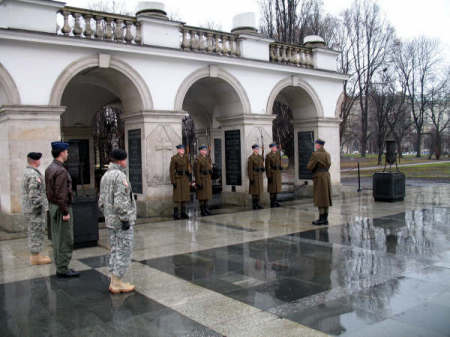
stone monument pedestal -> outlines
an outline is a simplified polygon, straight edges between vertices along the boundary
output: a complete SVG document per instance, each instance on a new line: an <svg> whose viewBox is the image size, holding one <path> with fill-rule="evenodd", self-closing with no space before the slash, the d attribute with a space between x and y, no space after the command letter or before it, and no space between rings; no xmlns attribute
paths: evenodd
<svg viewBox="0 0 450 337"><path fill-rule="evenodd" d="M386 201L390 202L399 201L403 201L405 196L405 175L400 172L378 172L373 175L373 196L376 201Z"/></svg>

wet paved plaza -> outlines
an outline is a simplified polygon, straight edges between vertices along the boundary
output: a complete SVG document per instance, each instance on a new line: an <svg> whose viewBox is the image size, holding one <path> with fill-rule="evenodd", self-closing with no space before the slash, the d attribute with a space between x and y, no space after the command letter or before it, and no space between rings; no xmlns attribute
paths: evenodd
<svg viewBox="0 0 450 337"><path fill-rule="evenodd" d="M367 191L360 195L350 194L337 200L330 210L330 226L318 227L310 225L316 214L312 205L304 201L284 202L281 208L216 215L209 217L141 225L137 226L134 260L126 279L136 284L138 290L134 294L111 295L107 292L108 282L106 275L107 249L100 247L75 250L71 267L82 272L80 279L62 280L55 278L54 266L27 266L26 239L0 242L0 336L267 336L400 336L417 337L450 336L450 185L441 184L408 189L406 201L395 203L374 203ZM107 244L102 234L102 244Z"/></svg>

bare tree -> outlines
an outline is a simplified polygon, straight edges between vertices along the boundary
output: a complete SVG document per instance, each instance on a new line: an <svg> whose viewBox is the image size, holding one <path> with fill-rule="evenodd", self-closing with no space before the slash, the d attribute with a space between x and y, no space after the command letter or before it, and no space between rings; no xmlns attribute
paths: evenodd
<svg viewBox="0 0 450 337"><path fill-rule="evenodd" d="M127 3L125 0L91 0L88 4L88 8L99 11L117 14L128 15L133 15L136 13L134 12L128 8Z"/></svg>
<svg viewBox="0 0 450 337"><path fill-rule="evenodd" d="M408 95L410 107L416 133L415 149L417 158L421 156L421 151L424 123L426 119L426 115L428 92L430 90L434 77L434 75L438 60L437 56L438 46L438 41L421 37L402 44L398 44L396 55L396 65L401 75L401 80L406 87Z"/></svg>
<svg viewBox="0 0 450 337"><path fill-rule="evenodd" d="M222 25L221 25L216 22L212 20L209 20L204 23L199 25L199 27L202 27L210 30L221 31L223 30Z"/></svg>
<svg viewBox="0 0 450 337"><path fill-rule="evenodd" d="M428 97L428 110L427 108L428 115L433 124L432 139L432 145L430 153L430 159L433 152L434 152L436 159L439 160L442 152L442 142L443 134L446 130L449 124L450 102L450 68L446 73L444 78L434 87L430 89Z"/></svg>
<svg viewBox="0 0 450 337"><path fill-rule="evenodd" d="M351 51L354 62L355 70L355 80L357 83L358 99L361 112L361 137L360 142L361 146L360 153L364 158L367 150L368 132L368 115L370 95L370 88L373 77L377 70L384 66L392 40L394 32L392 27L381 16L379 7L375 2L367 0L362 1L355 0L350 9L344 11L343 19L352 44Z"/></svg>
<svg viewBox="0 0 450 337"><path fill-rule="evenodd" d="M335 30L337 19L332 16L323 14L322 3L320 0L259 0L261 12L261 25L260 29L265 35L278 41L294 44L302 44L305 36L310 35L320 35L325 41L330 47L335 41L336 34Z"/></svg>

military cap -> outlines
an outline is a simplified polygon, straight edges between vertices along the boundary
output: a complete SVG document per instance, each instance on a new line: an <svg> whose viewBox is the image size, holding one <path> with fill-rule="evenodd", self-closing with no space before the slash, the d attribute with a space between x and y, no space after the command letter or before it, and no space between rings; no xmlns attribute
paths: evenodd
<svg viewBox="0 0 450 337"><path fill-rule="evenodd" d="M111 153L111 159L114 160L123 160L127 158L127 154L125 150L119 149L113 149Z"/></svg>
<svg viewBox="0 0 450 337"><path fill-rule="evenodd" d="M277 146L277 143L271 143L269 146L269 148L271 148Z"/></svg>
<svg viewBox="0 0 450 337"><path fill-rule="evenodd" d="M56 141L51 143L52 150L57 151L63 151L68 149L69 148L69 144L64 142L58 141Z"/></svg>
<svg viewBox="0 0 450 337"><path fill-rule="evenodd" d="M34 160L38 160L42 157L42 153L36 152L31 152L27 154L27 158Z"/></svg>
<svg viewBox="0 0 450 337"><path fill-rule="evenodd" d="M323 146L325 143L326 142L320 139L317 139L315 142L315 143Z"/></svg>
<svg viewBox="0 0 450 337"><path fill-rule="evenodd" d="M257 144L253 144L252 146L252 150L253 149L259 148L259 145Z"/></svg>
<svg viewBox="0 0 450 337"><path fill-rule="evenodd" d="M185 146L182 144L180 144L175 147L178 149L185 149Z"/></svg>
<svg viewBox="0 0 450 337"><path fill-rule="evenodd" d="M208 149L207 145L201 145L199 148L199 150Z"/></svg>

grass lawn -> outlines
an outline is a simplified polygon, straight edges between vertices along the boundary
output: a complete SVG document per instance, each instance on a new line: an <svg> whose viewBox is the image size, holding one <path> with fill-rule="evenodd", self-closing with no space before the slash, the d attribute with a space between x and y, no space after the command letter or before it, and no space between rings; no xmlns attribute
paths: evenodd
<svg viewBox="0 0 450 337"><path fill-rule="evenodd" d="M366 167L372 167L377 166L377 160L378 156L375 154L368 154L365 158L361 158L360 155L345 155L341 156L341 169L352 169L357 167L358 160L361 168ZM401 158L399 164L404 164L430 162L436 162L436 159L428 160L428 157L424 156L420 158L413 156L405 156ZM383 157L382 164L380 167L384 167L384 155ZM448 158L441 157L441 160L448 160Z"/></svg>
<svg viewBox="0 0 450 337"><path fill-rule="evenodd" d="M448 179L450 183L450 163L435 163L437 164L419 165L408 167L403 167L399 168L401 172L405 174L407 178L412 178L431 179L433 178ZM368 170L360 171L362 177L370 177L376 172L382 171L382 169L378 169L374 170ZM353 171L349 172L342 172L342 177L352 177L357 176L357 171Z"/></svg>

